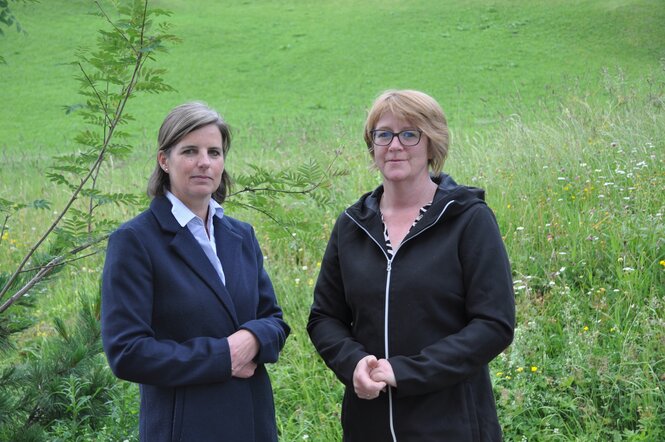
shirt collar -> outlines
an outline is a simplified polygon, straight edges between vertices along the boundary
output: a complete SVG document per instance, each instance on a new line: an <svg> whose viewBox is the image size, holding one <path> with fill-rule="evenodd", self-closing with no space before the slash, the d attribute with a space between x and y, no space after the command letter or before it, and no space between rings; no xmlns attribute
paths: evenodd
<svg viewBox="0 0 665 442"><path fill-rule="evenodd" d="M171 201L172 205L171 211L178 223L183 227L187 225L191 220L198 217L180 200L172 193L167 190L166 193L166 197ZM225 215L222 206L212 198L209 201L209 213L212 213L220 219Z"/></svg>

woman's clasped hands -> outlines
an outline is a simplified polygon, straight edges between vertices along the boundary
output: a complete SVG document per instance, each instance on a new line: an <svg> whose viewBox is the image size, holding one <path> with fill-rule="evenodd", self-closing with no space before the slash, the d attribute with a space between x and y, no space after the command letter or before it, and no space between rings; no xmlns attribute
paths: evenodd
<svg viewBox="0 0 665 442"><path fill-rule="evenodd" d="M228 337L228 342L231 356L232 376L239 378L248 378L254 375L257 365L253 360L257 355L259 348L258 340L252 333L244 329L237 331Z"/></svg>
<svg viewBox="0 0 665 442"><path fill-rule="evenodd" d="M368 355L359 361L353 373L353 382L354 390L359 398L369 400L377 398L382 391L385 391L387 386L396 387L396 382L394 373L390 364L386 359L378 359L372 355Z"/></svg>

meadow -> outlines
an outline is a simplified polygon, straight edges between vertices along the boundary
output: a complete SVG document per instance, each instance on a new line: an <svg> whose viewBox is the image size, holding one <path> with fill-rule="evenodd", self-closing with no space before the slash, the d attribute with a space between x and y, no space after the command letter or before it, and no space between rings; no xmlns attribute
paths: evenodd
<svg viewBox="0 0 665 442"><path fill-rule="evenodd" d="M513 267L518 319L514 344L491 364L499 415L507 441L665 441L665 155L665 6L661 0L507 1L293 0L226 2L155 0L152 5L172 11L172 32L182 40L155 60L176 92L137 96L127 109L134 119L126 128L134 148L129 159L108 162L103 174L104 185L115 191L142 192L154 163L156 129L169 108L186 100L201 99L220 110L234 129L234 143L226 165L232 175L246 173L255 165L274 170L295 167L312 159L346 173L331 180L323 207L308 200L292 200L284 208L300 218L301 230L287 236L261 213L231 205L231 215L251 222L257 230L278 296L293 331L279 363L271 367L281 440L340 441L339 417L342 388L315 353L304 331L318 264L337 213L379 182L361 139L365 112L374 97L387 88L416 88L438 98L448 117L452 135L451 153L444 169L462 183L484 188L499 222ZM67 192L44 179L53 156L78 149L72 137L83 126L76 113L66 114L63 107L79 102L73 61L77 47L91 45L103 21L87 13L95 9L93 2L52 0L13 7L27 34L6 30L0 41L0 52L8 62L0 68L0 198L16 201L49 198L55 212L64 203ZM97 297L102 254L74 263L34 294L36 324L18 338L21 352L0 362L2 369L42 351L58 330L57 319L71 322L87 299ZM124 382L114 382L112 397L93 424L84 378L61 385L70 406L47 430L50 440L137 440L137 388ZM0 243L0 271L9 272L47 224L51 211L23 210L13 215ZM107 216L120 221L135 215L121 207ZM106 369L103 357L96 358L101 371Z"/></svg>

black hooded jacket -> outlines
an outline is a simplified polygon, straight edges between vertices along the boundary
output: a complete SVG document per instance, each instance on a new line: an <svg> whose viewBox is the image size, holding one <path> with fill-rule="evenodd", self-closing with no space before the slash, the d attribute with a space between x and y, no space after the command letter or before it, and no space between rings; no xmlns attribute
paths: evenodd
<svg viewBox="0 0 665 442"><path fill-rule="evenodd" d="M483 190L457 185L448 175L433 178L438 186L432 205L421 220L413 227L389 260L385 243L379 205L383 187L365 195L338 217L323 257L307 328L312 341L325 362L346 386L342 410L344 441L501 441L501 436L487 364L512 342L515 318L514 297L510 265L494 215L485 203ZM353 390L352 376L357 363L368 354L389 360L398 384L372 401L358 399Z"/></svg>

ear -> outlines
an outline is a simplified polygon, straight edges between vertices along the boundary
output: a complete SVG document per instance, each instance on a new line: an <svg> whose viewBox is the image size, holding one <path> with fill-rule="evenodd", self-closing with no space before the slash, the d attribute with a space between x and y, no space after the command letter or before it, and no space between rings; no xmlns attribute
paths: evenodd
<svg viewBox="0 0 665 442"><path fill-rule="evenodd" d="M159 150L157 156L157 160L160 167L161 167L163 171L168 173L168 158L166 154L165 154L163 150Z"/></svg>

